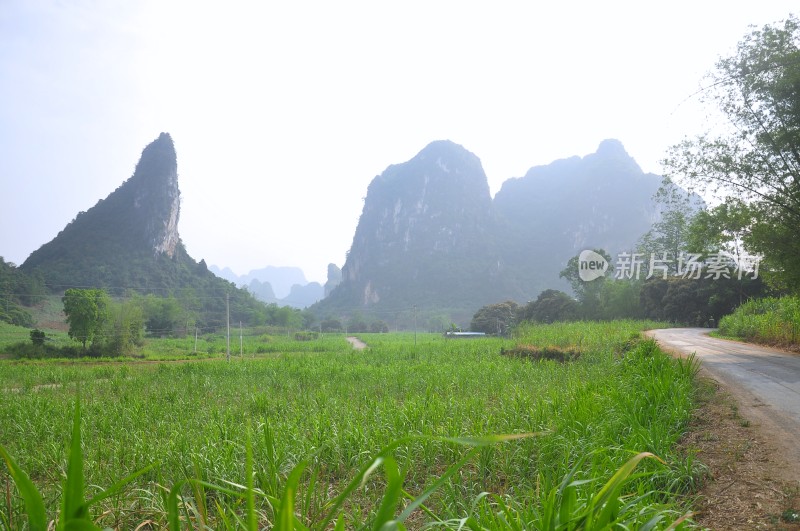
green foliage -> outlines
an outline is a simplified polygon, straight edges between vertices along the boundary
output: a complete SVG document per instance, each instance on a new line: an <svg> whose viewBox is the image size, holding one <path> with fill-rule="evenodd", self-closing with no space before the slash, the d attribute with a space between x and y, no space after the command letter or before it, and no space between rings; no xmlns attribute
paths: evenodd
<svg viewBox="0 0 800 531"><path fill-rule="evenodd" d="M772 344L797 345L800 341L800 297L767 297L759 299L752 299L739 306L733 313L722 318L719 323L720 334L760 342Z"/></svg>
<svg viewBox="0 0 800 531"><path fill-rule="evenodd" d="M612 279L607 276L585 282L578 276L578 256L573 257L560 275L569 280L578 296L578 317L599 320L647 318L699 326L708 326L749 298L763 295L766 289L760 278L753 278L754 273L737 269L737 263L720 263L721 270L715 272L709 267L710 260L697 255L697 270L689 271L688 265L683 265L681 274L659 271L649 275L645 267L641 272L641 277L650 277L643 281L635 279ZM536 307L536 303L530 303L523 315L526 319L544 320L541 314L533 318L532 310ZM672 251L665 251L668 262L673 262L670 252L678 252L679 259L674 262L680 264L683 251L677 247ZM680 246L687 243L685 224L681 223ZM600 254L610 261L610 257L603 250L595 250ZM702 211L698 216L705 217Z"/></svg>
<svg viewBox="0 0 800 531"><path fill-rule="evenodd" d="M67 290L63 296L64 310L69 328L69 337L81 343L85 352L87 342L91 343L97 334L103 327L106 322L109 300L107 293L103 290L95 289L81 289L73 288Z"/></svg>
<svg viewBox="0 0 800 531"><path fill-rule="evenodd" d="M33 329L30 333L31 341L34 346L39 346L39 347L43 346L46 338L46 334L42 331L37 329Z"/></svg>
<svg viewBox="0 0 800 531"><path fill-rule="evenodd" d="M577 302L567 294L557 290L546 290L540 293L536 300L527 304L521 311L522 318L526 320L539 322L550 323L558 321L572 321L578 319L580 308Z"/></svg>
<svg viewBox="0 0 800 531"><path fill-rule="evenodd" d="M614 280L606 279L599 290L598 297L600 310L599 314L604 320L625 319L639 319L648 317L641 306L641 296L642 282L634 280Z"/></svg>
<svg viewBox="0 0 800 531"><path fill-rule="evenodd" d="M385 489L379 506L369 526L372 530L393 529L406 529L404 523L418 508L432 514L423 504L481 451L499 443L530 437L535 434L515 434L475 438L409 437L395 441L381 450L373 460L367 463L340 494L331 501L327 510L314 525L314 529L325 529L336 519L336 530L344 527L345 515L342 509L344 502L354 496L380 466L385 470ZM536 529L605 529L614 524L628 524L644 517L649 519L646 526L653 529L660 521L670 518L670 512L653 507L640 508L626 501L623 490L631 481L631 475L642 459L659 458L648 452L641 452L625 462L601 488L584 499L578 499L578 487L593 480L573 480L589 455L583 457L543 501ZM181 527L180 491L187 485L245 500L245 520L234 515L240 526L251 531L259 530L256 497L264 498L273 509L275 530L309 529L297 515L300 481L309 463L304 461L295 466L287 477L281 498L254 488L252 432L248 424L245 442L245 465L246 485L220 486L195 477L179 481L169 490L166 503L168 527L171 531L179 531ZM78 398L75 409L67 471L61 496L63 500L55 531L75 529L100 531L88 512L91 506L118 493L126 484L149 471L151 465L131 475L87 501L84 496L83 457L81 446L80 403ZM417 439L423 441L440 441L471 447L460 460L450 466L423 492L414 498L404 491L405 475L392 454L400 447ZM42 496L26 474L0 445L0 457L4 458L12 478L24 501L30 529L43 531L47 529L46 511ZM459 530L466 521L469 529L484 529L481 518L470 516L460 520ZM514 520L520 519L520 509L513 504L504 505L503 513ZM671 528L686 519L688 515L671 522ZM506 528L492 521L491 529ZM399 514L400 504L405 501L410 501ZM207 514L201 498L202 514ZM224 518L225 528L232 528ZM449 522L439 521L447 528ZM272 490L277 493L277 481Z"/></svg>
<svg viewBox="0 0 800 531"><path fill-rule="evenodd" d="M744 256L743 241L748 232L753 220L753 213L747 204L736 198L728 197L724 202L712 208L698 212L693 218L688 229L687 248L689 252L707 255L721 251L729 254L739 263L743 262Z"/></svg>
<svg viewBox="0 0 800 531"><path fill-rule="evenodd" d="M137 347L141 346L144 323L144 316L140 300L136 299L119 302L113 301L104 290L92 289L73 289L66 290L63 300L64 310L69 326L69 337L81 343L84 353L86 353L86 343L91 343L90 353L95 356L102 355L115 356L132 355Z"/></svg>
<svg viewBox="0 0 800 531"><path fill-rule="evenodd" d="M81 428L80 399L78 394L72 424L72 436L68 450L67 469L61 494L61 510L55 527L56 531L80 530L100 531L100 527L96 526L89 514L90 507L102 500L116 494L128 483L148 471L151 466L141 470L116 483L87 501L85 497L85 490L83 473L84 459L81 446ZM5 460L11 476L25 503L25 511L31 531L48 530L45 505L41 494L24 471L20 469L2 445L0 445L0 456Z"/></svg>
<svg viewBox="0 0 800 531"><path fill-rule="evenodd" d="M369 332L369 325L367 321L363 315L360 312L356 311L351 314L351 315L347 322L346 329L348 333L358 333Z"/></svg>
<svg viewBox="0 0 800 531"><path fill-rule="evenodd" d="M602 249L593 249L594 252L604 257L609 264L609 271L603 276L588 282L582 280L579 275L579 254L569 259L565 268L560 272L559 277L568 281L580 304L580 317L586 319L597 319L602 318L602 310L600 307L600 293L604 286L605 282L609 280L610 270L613 265L613 261L609 253Z"/></svg>
<svg viewBox="0 0 800 531"><path fill-rule="evenodd" d="M388 323L382 320L373 321L370 325L370 332L375 333L389 333L389 328Z"/></svg>
<svg viewBox="0 0 800 531"><path fill-rule="evenodd" d="M189 313L174 296L160 297L149 293L144 299L144 309L145 323L148 333L154 336L164 337L168 336L175 337L179 335L183 335L188 332L186 326L189 320Z"/></svg>
<svg viewBox="0 0 800 531"><path fill-rule="evenodd" d="M21 326L33 327L33 320L30 312L23 306L31 306L40 302L45 294L43 283L39 277L28 275L19 269L12 263L5 262L0 256L0 321Z"/></svg>
<svg viewBox="0 0 800 531"><path fill-rule="evenodd" d="M503 335L511 330L517 323L519 319L520 307L515 301L506 301L504 302L485 306L479 309L473 317L470 326L470 330L476 332L483 332L489 334Z"/></svg>
<svg viewBox="0 0 800 531"><path fill-rule="evenodd" d="M643 266L643 274L658 274L658 271L650 271L649 258L659 259L666 268L666 274L673 275L678 273L679 256L687 250L690 233L689 228L693 218L699 208L698 199L677 186L669 179L664 179L663 184L655 196L657 203L661 205L660 219L654 223L651 229L639 239L637 251L642 254L648 259Z"/></svg>
<svg viewBox="0 0 800 531"><path fill-rule="evenodd" d="M717 134L711 133L685 141L673 147L665 163L670 175L691 187L724 196L734 196L740 203L746 203L750 219L741 224L737 221L727 226L726 230L744 229L742 240L747 251L764 256L764 274L777 286L796 291L800 288L800 244L796 232L800 222L800 81L800 21L792 15L783 22L754 30L740 41L735 53L718 61L703 96L705 103L718 109L730 125Z"/></svg>
<svg viewBox="0 0 800 531"><path fill-rule="evenodd" d="M283 306L281 307L274 303L267 305L263 323L264 324L282 327L292 329L298 329L303 327L307 314L301 310L290 306Z"/></svg>
<svg viewBox="0 0 800 531"><path fill-rule="evenodd" d="M24 502L29 528L33 531L47 531L47 522L46 511L41 494L32 482L27 474L15 462L2 445L0 445L0 455L6 463L9 473L15 484Z"/></svg>
<svg viewBox="0 0 800 531"><path fill-rule="evenodd" d="M338 332L344 330L344 328L340 320L333 318L328 318L321 321L320 326L322 332Z"/></svg>
<svg viewBox="0 0 800 531"><path fill-rule="evenodd" d="M730 313L742 302L752 297L761 296L764 292L763 283L758 279L745 278L739 279L735 277L714 279L703 277L696 279L670 277L666 280L659 278L652 278L642 284L640 300L643 315L648 318L687 324L694 326L708 326L720 321L721 317Z"/></svg>
<svg viewBox="0 0 800 531"><path fill-rule="evenodd" d="M110 356L131 356L135 354L138 347L143 346L144 313L139 300L135 299L119 302L111 302L108 307L108 316L106 320L102 345L102 354Z"/></svg>

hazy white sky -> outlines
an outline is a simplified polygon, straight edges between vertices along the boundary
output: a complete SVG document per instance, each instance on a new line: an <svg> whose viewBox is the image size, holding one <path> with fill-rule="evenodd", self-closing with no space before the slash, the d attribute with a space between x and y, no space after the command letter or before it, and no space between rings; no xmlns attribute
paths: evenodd
<svg viewBox="0 0 800 531"><path fill-rule="evenodd" d="M182 203L179 231L190 255L241 274L268 265L302 266L308 279L324 282L327 263L344 264L370 180L391 164L407 161L432 140L451 139L480 156L494 194L506 179L523 175L531 166L593 152L604 138L619 138L644 170L658 173L667 146L703 130L705 117L694 94L718 57L731 51L752 23L758 26L787 18L795 1L529 2L408 1L400 2L220 2L152 0L0 0L0 256L20 265L34 249L52 239L79 211L86 210L129 178L144 146L165 130L175 139Z"/></svg>

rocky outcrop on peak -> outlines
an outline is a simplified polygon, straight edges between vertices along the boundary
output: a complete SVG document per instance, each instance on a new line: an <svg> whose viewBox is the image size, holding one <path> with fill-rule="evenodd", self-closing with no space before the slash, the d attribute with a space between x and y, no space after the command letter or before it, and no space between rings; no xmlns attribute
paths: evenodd
<svg viewBox="0 0 800 531"><path fill-rule="evenodd" d="M107 197L85 212L81 212L52 240L33 252L21 266L24 271L38 273L52 289L57 291L76 286L153 289L161 290L187 286L197 287L218 280L204 267L189 257L181 241L178 229L180 214L180 191L178 185L177 159L172 137L167 133L161 133L156 139L145 147L132 175Z"/></svg>

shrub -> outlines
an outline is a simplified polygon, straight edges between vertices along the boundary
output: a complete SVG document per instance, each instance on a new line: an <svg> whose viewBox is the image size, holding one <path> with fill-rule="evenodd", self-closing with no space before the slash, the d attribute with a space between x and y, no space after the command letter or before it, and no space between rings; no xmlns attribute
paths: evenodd
<svg viewBox="0 0 800 531"><path fill-rule="evenodd" d="M778 344L797 344L800 339L800 297L767 298L749 300L737 308L734 313L723 317L719 323L720 332L725 335L762 342Z"/></svg>

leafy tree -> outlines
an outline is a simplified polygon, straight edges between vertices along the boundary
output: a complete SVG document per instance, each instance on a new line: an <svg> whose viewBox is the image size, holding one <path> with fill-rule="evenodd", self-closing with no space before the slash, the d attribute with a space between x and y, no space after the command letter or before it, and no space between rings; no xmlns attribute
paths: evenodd
<svg viewBox="0 0 800 531"><path fill-rule="evenodd" d="M150 294L145 297L144 306L144 314L146 327L149 334L162 337L178 335L178 331L184 332L185 328L185 313L180 303L173 297L161 297Z"/></svg>
<svg viewBox="0 0 800 531"><path fill-rule="evenodd" d="M607 280L603 284L599 293L600 307L600 318L609 320L618 319L630 319L641 318L643 314L640 303L642 282L635 280Z"/></svg>
<svg viewBox="0 0 800 531"><path fill-rule="evenodd" d="M96 289L81 289L74 288L66 290L62 299L67 322L69 326L68 334L70 338L80 342L85 352L87 342L92 342L98 332L102 330L107 318L109 299L107 294L104 290Z"/></svg>
<svg viewBox="0 0 800 531"><path fill-rule="evenodd" d="M748 204L752 218L751 228L743 237L744 247L750 252L764 255L763 270L775 284L796 291L800 290L800 241L796 233L800 223L800 20L792 16L781 23L754 30L740 42L735 53L718 61L709 86L703 93L704 102L718 108L730 125L722 132L710 133L686 140L670 149L665 165L669 175L696 189L724 196L731 195Z"/></svg>
<svg viewBox="0 0 800 531"><path fill-rule="evenodd" d="M136 348L142 345L144 325L145 321L143 308L139 300L135 299L117 303L111 302L109 306L108 316L104 332L105 339L104 348L106 354L118 356L133 354Z"/></svg>
<svg viewBox="0 0 800 531"><path fill-rule="evenodd" d="M753 212L749 205L736 198L727 198L724 202L712 208L698 212L691 222L688 229L687 247L690 252L706 255L722 251L728 253L736 260L737 264L742 264L744 256L743 241L748 233L753 221Z"/></svg>
<svg viewBox="0 0 800 531"><path fill-rule="evenodd" d="M321 321L320 326L322 332L340 332L343 328L341 321L337 319L333 318L328 318Z"/></svg>
<svg viewBox="0 0 800 531"><path fill-rule="evenodd" d="M692 196L677 186L670 179L665 179L661 187L655 195L655 201L662 206L660 219L654 223L651 229L641 237L636 250L643 255L643 277L658 274L676 274L678 265L678 257L686 251L690 224L699 206ZM659 261L660 269L651 271L651 259Z"/></svg>
<svg viewBox="0 0 800 531"><path fill-rule="evenodd" d="M539 294L536 300L527 304L521 311L522 317L527 320L550 323L558 321L570 321L578 319L580 308L577 301L565 293L558 290L548 289Z"/></svg>
<svg viewBox="0 0 800 531"><path fill-rule="evenodd" d="M350 317L348 321L347 328L347 332L360 333L369 331L369 326L363 315L359 312L355 311Z"/></svg>
<svg viewBox="0 0 800 531"><path fill-rule="evenodd" d="M500 335L504 334L509 330L517 323L520 307L515 301L506 301L504 302L485 306L479 309L472 318L471 325L471 330L474 331Z"/></svg>
<svg viewBox="0 0 800 531"><path fill-rule="evenodd" d="M697 279L670 277L666 280L659 278L653 278L643 283L640 300L643 317L659 320L664 320L696 326L703 326L712 322L718 322L721 317L730 313L745 299L765 295L764 285L761 280L745 277L740 280L736 278L708 278L704 275Z"/></svg>
<svg viewBox="0 0 800 531"><path fill-rule="evenodd" d="M375 333L386 333L389 331L389 327L387 323L381 319L377 321L373 321L370 325L370 332Z"/></svg>
<svg viewBox="0 0 800 531"><path fill-rule="evenodd" d="M315 328L315 323L317 319L316 315L311 311L307 308L300 311L300 313L302 320L302 329L310 329Z"/></svg>
<svg viewBox="0 0 800 531"><path fill-rule="evenodd" d="M582 280L579 275L579 256L576 255L569 260L566 267L561 271L559 276L566 279L569 283L580 304L580 317L590 319L596 319L601 317L601 306L600 295L604 284L608 279L613 269L613 262L609 253L602 249L594 249L594 252L604 257L609 264L609 268L605 276L589 281Z"/></svg>

